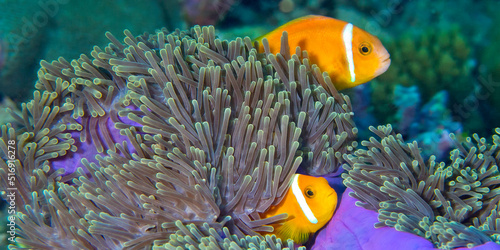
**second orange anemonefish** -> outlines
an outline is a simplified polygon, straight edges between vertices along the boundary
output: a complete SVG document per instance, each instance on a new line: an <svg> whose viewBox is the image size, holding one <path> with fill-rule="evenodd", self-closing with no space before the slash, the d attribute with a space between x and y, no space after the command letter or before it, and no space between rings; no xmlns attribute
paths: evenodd
<svg viewBox="0 0 500 250"><path fill-rule="evenodd" d="M293 239L295 243L302 244L308 240L311 233L314 233L324 226L332 217L337 204L337 194L333 188L331 188L326 179L321 177L316 177L298 174L295 174L292 180L292 184L282 201L278 205L272 206L264 213L260 214L262 218L266 218L284 213L288 214L288 218L273 225L274 231L267 234L274 234L284 242L288 239Z"/></svg>
<svg viewBox="0 0 500 250"><path fill-rule="evenodd" d="M270 48L272 54L280 53L281 38L283 31L287 31L289 46L292 52L298 45L302 50L306 50L312 64L316 64L322 71L326 71L329 75L337 90L349 88L365 83L385 72L391 64L390 55L377 37L347 22L328 17L314 15L310 15L290 21L267 34L256 39L259 43L259 52L263 52L262 39L267 38Z"/></svg>

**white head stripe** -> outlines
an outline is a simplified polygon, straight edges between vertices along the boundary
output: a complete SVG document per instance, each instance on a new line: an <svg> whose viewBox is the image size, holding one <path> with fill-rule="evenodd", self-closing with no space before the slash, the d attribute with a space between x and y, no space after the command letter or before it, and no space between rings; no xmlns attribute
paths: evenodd
<svg viewBox="0 0 500 250"><path fill-rule="evenodd" d="M353 26L350 22L344 28L342 34L347 59L351 78L351 82L355 82L355 77L353 55L352 46L353 30Z"/></svg>
<svg viewBox="0 0 500 250"><path fill-rule="evenodd" d="M295 173L292 185L292 191L305 216L311 223L316 224L318 221L314 215L306 201L301 189L300 188L298 183L298 179L299 175Z"/></svg>

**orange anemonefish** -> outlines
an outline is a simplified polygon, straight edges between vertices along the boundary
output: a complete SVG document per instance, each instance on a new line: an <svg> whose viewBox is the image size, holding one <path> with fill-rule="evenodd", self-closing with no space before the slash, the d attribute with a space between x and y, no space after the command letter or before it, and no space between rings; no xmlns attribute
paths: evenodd
<svg viewBox="0 0 500 250"><path fill-rule="evenodd" d="M282 201L278 205L272 206L265 212L259 215L263 218L267 218L284 213L288 214L288 218L275 224L271 224L274 228L273 232L262 234L274 234L284 242L289 238L294 240L295 243L302 244L308 240L311 233L314 233L324 226L332 217L337 204L337 193L329 185L326 179L321 177L315 177L299 174L295 174L292 180L292 184Z"/></svg>
<svg viewBox="0 0 500 250"><path fill-rule="evenodd" d="M307 51L311 62L317 65L322 71L326 71L329 75L337 90L349 88L365 83L385 72L388 68L391 62L390 55L377 37L347 22L328 17L314 15L310 15L290 21L269 33L256 39L259 43L259 52L264 52L261 39L266 38L269 43L270 49L273 54L280 53L281 38L283 31L287 31L289 46L292 52L298 45L303 50Z"/></svg>

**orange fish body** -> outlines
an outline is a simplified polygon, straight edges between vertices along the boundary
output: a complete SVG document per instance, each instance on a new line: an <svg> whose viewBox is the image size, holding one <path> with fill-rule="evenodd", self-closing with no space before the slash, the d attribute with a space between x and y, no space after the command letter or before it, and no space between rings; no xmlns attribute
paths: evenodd
<svg viewBox="0 0 500 250"><path fill-rule="evenodd" d="M279 53L281 45L281 38L283 31L287 31L288 35L288 40L291 52L294 52L297 46L308 52L311 63L316 64L322 71L326 71L329 75L337 90L340 90L353 87L367 82L386 71L390 64L390 55L382 44L378 38L359 28L349 23L329 17L310 15L293 20L283 25L269 33L256 39L259 43L259 52L263 52L262 39L266 38L269 43L270 49L273 54Z"/></svg>
<svg viewBox="0 0 500 250"><path fill-rule="evenodd" d="M288 214L288 218L279 223L272 224L274 231L267 234L274 234L285 242L288 238L293 239L295 243L302 244L308 240L311 233L314 233L324 226L332 217L337 204L337 194L329 185L325 178L296 174L292 181L292 185L281 202L277 205L273 206L261 215L262 218L267 218L284 213Z"/></svg>

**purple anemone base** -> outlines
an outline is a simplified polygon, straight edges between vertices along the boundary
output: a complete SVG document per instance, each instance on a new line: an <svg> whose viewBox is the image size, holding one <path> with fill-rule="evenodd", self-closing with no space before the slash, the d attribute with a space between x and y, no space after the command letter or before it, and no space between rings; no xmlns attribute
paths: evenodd
<svg viewBox="0 0 500 250"><path fill-rule="evenodd" d="M99 166L99 162L96 158L97 154L103 157L107 157L106 148L103 153L99 153L90 135L90 131L87 131L88 134L85 141L80 141L81 131L74 131L70 134L75 140L75 145L77 148L77 152L69 152L64 156L51 160L50 164L55 170L60 169L65 169L65 174L70 174L76 171L80 166L85 172L89 172L84 166L81 161L84 157L90 163L94 163ZM106 118L106 129L114 142L122 143L123 141L127 142L128 146L126 149L132 154L137 152L132 145L128 137L120 133L120 130L115 127L115 123L109 118ZM130 125L130 127L140 127L142 125L129 119L128 117L120 117L119 120L124 124ZM103 138L102 131L98 128L96 132L99 138ZM83 125L81 118L77 118L77 122L81 123L83 127L89 127L88 123ZM129 106L130 109L137 110L135 107ZM124 155L120 152L116 152L122 156ZM100 141L104 144L104 139Z"/></svg>

